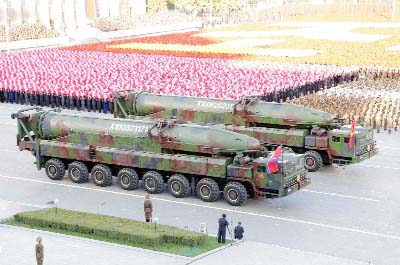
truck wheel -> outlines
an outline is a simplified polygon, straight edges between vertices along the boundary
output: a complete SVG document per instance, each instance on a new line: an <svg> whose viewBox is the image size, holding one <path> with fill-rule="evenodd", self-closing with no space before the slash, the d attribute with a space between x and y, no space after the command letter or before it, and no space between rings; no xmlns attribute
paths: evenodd
<svg viewBox="0 0 400 265"><path fill-rule="evenodd" d="M160 173L159 173L155 171L147 171L143 176L143 181L144 189L149 193L153 194L157 194L162 192L164 188L164 183L163 178Z"/></svg>
<svg viewBox="0 0 400 265"><path fill-rule="evenodd" d="M65 168L64 164L61 160L52 158L54 159L49 159L45 164L45 171L48 177L53 180L61 180L65 174Z"/></svg>
<svg viewBox="0 0 400 265"><path fill-rule="evenodd" d="M242 184L238 182L230 182L225 185L224 190L225 191L223 191L225 199L230 205L235 206L239 206L243 204L246 200L248 195L246 189L243 184Z"/></svg>
<svg viewBox="0 0 400 265"><path fill-rule="evenodd" d="M118 182L123 189L126 190L133 190L138 188L139 178L137 173L134 169L128 168L124 168L119 171L117 176L118 178Z"/></svg>
<svg viewBox="0 0 400 265"><path fill-rule="evenodd" d="M317 171L323 164L323 160L321 156L318 152L314 151L306 151L305 154L304 161L305 159L305 167L308 171L313 172Z"/></svg>
<svg viewBox="0 0 400 265"><path fill-rule="evenodd" d="M220 192L219 187L215 180L208 178L203 178L197 183L196 187L196 191L200 199L206 202L211 202L216 201L219 197Z"/></svg>
<svg viewBox="0 0 400 265"><path fill-rule="evenodd" d="M97 185L102 187L109 186L112 184L112 174L111 169L107 166L102 164L98 164L94 166L91 171L91 175L94 183Z"/></svg>
<svg viewBox="0 0 400 265"><path fill-rule="evenodd" d="M76 183L84 183L88 181L89 174L88 169L84 163L77 161L76 161L69 164L68 169L68 174L71 180Z"/></svg>
<svg viewBox="0 0 400 265"><path fill-rule="evenodd" d="M172 195L177 198L182 198L188 196L190 192L190 185L188 179L184 176L180 174L175 174L170 177L168 181L168 185L171 195Z"/></svg>

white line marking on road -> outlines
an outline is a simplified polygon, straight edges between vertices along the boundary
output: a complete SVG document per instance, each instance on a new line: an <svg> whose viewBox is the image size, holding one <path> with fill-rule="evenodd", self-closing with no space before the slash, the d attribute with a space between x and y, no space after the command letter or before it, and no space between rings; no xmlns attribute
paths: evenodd
<svg viewBox="0 0 400 265"><path fill-rule="evenodd" d="M311 190L305 189L300 190L300 191L313 193L326 195L340 197L353 199L369 201L378 202L380 202L380 200L372 199L371 198L359 197L347 195L345 195L334 193L323 192Z"/></svg>
<svg viewBox="0 0 400 265"><path fill-rule="evenodd" d="M5 123L1 122L0 125L6 125L13 126L17 126L17 124L15 123Z"/></svg>
<svg viewBox="0 0 400 265"><path fill-rule="evenodd" d="M365 164L356 164L354 165L360 166L374 168L390 169L395 170L400 170L400 167L390 167L377 165Z"/></svg>
<svg viewBox="0 0 400 265"><path fill-rule="evenodd" d="M152 199L155 201L159 201L197 207L210 209L228 212L233 212L237 214L241 214L260 217L277 220L290 222L308 225L331 229L362 234L372 236L380 237L389 239L400 240L400 236L389 235L380 233L367 231L356 229L337 226L296 219L255 213L232 209L228 208L218 207L207 205L203 205L192 203L178 201L153 197ZM0 175L0 178L27 181L46 184L53 185L68 187L79 189L101 192L107 193L127 196L140 198L144 198L144 196L127 193L99 189L86 187L76 186L68 184L58 183L36 180L22 178L2 175Z"/></svg>
<svg viewBox="0 0 400 265"><path fill-rule="evenodd" d="M11 152L15 153L19 151L14 150L0 149L1 152Z"/></svg>
<svg viewBox="0 0 400 265"><path fill-rule="evenodd" d="M396 150L400 150L400 147L396 147L382 146L378 146L379 149L387 149Z"/></svg>
<svg viewBox="0 0 400 265"><path fill-rule="evenodd" d="M0 109L14 110L19 110L19 108L15 108L5 107L0 107Z"/></svg>
<svg viewBox="0 0 400 265"><path fill-rule="evenodd" d="M311 254L326 257L333 258L339 260L347 261L359 264L373 265L373 263L368 263L360 261L353 260L351 259L343 258L332 255L321 253L310 251L302 250L294 248L286 247L274 244L265 243L261 242L256 242L254 243L260 244L267 245L275 247L289 250L307 254ZM248 242L252 242L254 241L250 241Z"/></svg>
<svg viewBox="0 0 400 265"><path fill-rule="evenodd" d="M44 206L32 204L21 202L6 200L0 199L0 202L4 202L12 204L17 204L21 205L26 206L37 208L49 208L48 206Z"/></svg>

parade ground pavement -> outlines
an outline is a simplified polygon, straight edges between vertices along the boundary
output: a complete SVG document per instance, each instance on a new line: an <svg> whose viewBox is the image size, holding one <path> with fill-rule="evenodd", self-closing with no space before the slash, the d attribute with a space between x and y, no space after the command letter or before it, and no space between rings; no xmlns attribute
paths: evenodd
<svg viewBox="0 0 400 265"><path fill-rule="evenodd" d="M99 242L4 226L0 226L0 265L17 265L34 264L34 245L36 236L42 236L45 244L45 264L217 264L246 265L269 264L273 265L348 264L400 265L400 192L400 131L389 133L383 130L375 136L380 154L361 163L345 167L327 166L314 173L308 173L312 180L309 186L285 198L270 200L248 200L243 207L231 207L222 199L212 203L206 203L193 196L180 199L172 197L168 191L152 196L154 210L153 217L158 218L158 223L199 232L200 224L205 223L209 234L216 234L218 226L217 219L225 212L231 228L240 220L243 224L245 241L239 245L229 246L215 253L196 259L167 255ZM115 181L108 187L98 187L91 181L81 184L74 183L67 177L57 181L48 180L44 170L36 171L33 154L26 151L20 152L16 146L17 121L10 118L11 114L26 106L11 104L0 104L0 219L9 217L18 212L30 211L49 207L48 202L58 198L60 208L86 212L103 214L144 221L143 204L145 192L143 188L132 191L122 190ZM88 113L88 115L99 115L111 117L111 115Z"/></svg>
<svg viewBox="0 0 400 265"><path fill-rule="evenodd" d="M322 255L300 251L295 251L281 247L254 242L246 241L238 243L224 245L214 251L192 258L185 257L131 247L105 242L35 230L5 225L0 225L0 264L5 265L29 265L35 263L34 248L36 237L40 236L43 238L44 250L44 264L70 265L68 264L81 265L93 264L100 265L109 265L113 264L124 265L138 264L155 265L184 265L188 264L197 265L217 264L250 265L263 265L267 264L282 265L296 264L301 265L362 265L363 263L338 258L330 256Z"/></svg>

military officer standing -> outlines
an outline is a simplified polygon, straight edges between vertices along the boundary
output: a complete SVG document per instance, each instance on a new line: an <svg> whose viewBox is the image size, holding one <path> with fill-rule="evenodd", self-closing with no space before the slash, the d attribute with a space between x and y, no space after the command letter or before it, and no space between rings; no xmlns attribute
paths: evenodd
<svg viewBox="0 0 400 265"><path fill-rule="evenodd" d="M149 194L146 194L144 202L144 208L145 218L146 222L151 222L152 220L152 214L153 208L151 199Z"/></svg>
<svg viewBox="0 0 400 265"><path fill-rule="evenodd" d="M41 265L43 264L44 254L44 247L42 243L42 239L43 238L39 237L36 239L37 243L35 247L35 251L36 257L37 265Z"/></svg>

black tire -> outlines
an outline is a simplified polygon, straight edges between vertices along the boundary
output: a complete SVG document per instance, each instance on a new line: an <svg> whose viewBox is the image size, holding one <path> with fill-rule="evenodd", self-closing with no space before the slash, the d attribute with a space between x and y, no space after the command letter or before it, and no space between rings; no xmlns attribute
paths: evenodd
<svg viewBox="0 0 400 265"><path fill-rule="evenodd" d="M112 174L111 169L107 166L102 164L98 164L94 166L91 171L91 175L94 183L98 186L102 187L109 186L112 184Z"/></svg>
<svg viewBox="0 0 400 265"><path fill-rule="evenodd" d="M196 188L196 192L199 198L203 201L207 202L211 202L215 201L219 198L220 192L219 186L218 185L215 180L208 178L203 178L197 183Z"/></svg>
<svg viewBox="0 0 400 265"><path fill-rule="evenodd" d="M322 157L318 152L314 151L308 151L303 155L305 155L304 160L305 169L306 169L311 172L315 172L323 165L323 161Z"/></svg>
<svg viewBox="0 0 400 265"><path fill-rule="evenodd" d="M156 194L161 193L164 189L164 183L163 178L160 173L159 173L155 171L149 171L144 174L142 179L144 188L148 193L152 194Z"/></svg>
<svg viewBox="0 0 400 265"><path fill-rule="evenodd" d="M234 206L239 206L245 203L246 200L248 196L247 191L245 187L242 183L236 182L230 182L225 185L224 190L224 192L223 190L225 200L231 205Z"/></svg>
<svg viewBox="0 0 400 265"><path fill-rule="evenodd" d="M117 176L118 178L118 182L122 189L127 190L133 190L138 188L139 180L138 174L137 173L134 169L130 168L124 168L119 171Z"/></svg>
<svg viewBox="0 0 400 265"><path fill-rule="evenodd" d="M64 177L65 173L65 166L63 162L61 160L52 158L53 159L49 159L45 164L45 170L46 174L50 179L55 180L60 180Z"/></svg>
<svg viewBox="0 0 400 265"><path fill-rule="evenodd" d="M89 175L88 169L86 165L84 163L77 161L76 161L69 164L68 169L68 175L71 180L76 183L84 183L88 181Z"/></svg>
<svg viewBox="0 0 400 265"><path fill-rule="evenodd" d="M187 178L184 176L180 174L174 174L169 178L168 183L168 187L172 196L179 198L187 197L190 193L190 184Z"/></svg>

